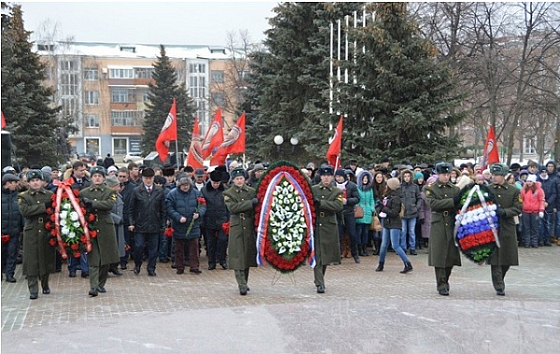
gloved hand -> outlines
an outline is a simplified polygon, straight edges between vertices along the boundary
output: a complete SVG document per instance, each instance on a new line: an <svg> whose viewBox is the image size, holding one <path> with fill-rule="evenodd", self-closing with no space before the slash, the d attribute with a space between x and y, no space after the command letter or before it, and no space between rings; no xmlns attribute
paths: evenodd
<svg viewBox="0 0 560 354"><path fill-rule="evenodd" d="M315 197L314 196L313 201L316 207L319 207L321 204L321 200L319 198Z"/></svg>
<svg viewBox="0 0 560 354"><path fill-rule="evenodd" d="M540 219L544 218L544 212L539 212L539 218L542 218Z"/></svg>
<svg viewBox="0 0 560 354"><path fill-rule="evenodd" d="M50 199L48 200L43 204L45 204L45 208L47 208L47 209L51 207L52 206L52 202Z"/></svg>
<svg viewBox="0 0 560 354"><path fill-rule="evenodd" d="M82 200L85 205L87 208L91 208L92 206L92 200L86 197L83 197Z"/></svg>
<svg viewBox="0 0 560 354"><path fill-rule="evenodd" d="M379 218L386 218L387 216L388 215L384 212L381 212L378 214Z"/></svg>
<svg viewBox="0 0 560 354"><path fill-rule="evenodd" d="M252 201L252 205L254 206L258 204L259 202L258 198L253 198Z"/></svg>
<svg viewBox="0 0 560 354"><path fill-rule="evenodd" d="M496 210L496 214L501 217L505 217L506 216L506 212L505 209L501 208L499 208Z"/></svg>

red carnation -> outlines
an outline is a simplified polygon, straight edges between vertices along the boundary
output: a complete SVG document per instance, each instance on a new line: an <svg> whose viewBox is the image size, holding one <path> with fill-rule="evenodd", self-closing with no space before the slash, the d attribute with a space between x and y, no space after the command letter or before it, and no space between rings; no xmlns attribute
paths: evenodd
<svg viewBox="0 0 560 354"><path fill-rule="evenodd" d="M90 236L93 238L97 237L97 231L95 230L90 230Z"/></svg>
<svg viewBox="0 0 560 354"><path fill-rule="evenodd" d="M206 205L206 200L202 197L198 197L197 200L198 203L202 205Z"/></svg>
<svg viewBox="0 0 560 354"><path fill-rule="evenodd" d="M88 217L87 221L91 222L95 220L95 215L91 213L88 215Z"/></svg>
<svg viewBox="0 0 560 354"><path fill-rule="evenodd" d="M75 243L76 244L72 244L70 247L71 249L75 251L79 249L79 245Z"/></svg>
<svg viewBox="0 0 560 354"><path fill-rule="evenodd" d="M47 230L51 230L52 228L52 223L49 221L45 223L45 227Z"/></svg>
<svg viewBox="0 0 560 354"><path fill-rule="evenodd" d="M57 233L56 229L52 229L50 232L50 234L54 237L58 236L57 235Z"/></svg>
<svg viewBox="0 0 560 354"><path fill-rule="evenodd" d="M50 219L52 222L55 222L55 214L51 214Z"/></svg>
<svg viewBox="0 0 560 354"><path fill-rule="evenodd" d="M85 235L82 235L80 239L80 242L85 243L86 243L87 239Z"/></svg>
<svg viewBox="0 0 560 354"><path fill-rule="evenodd" d="M80 209L83 215L85 215L86 211L87 210L83 207L80 208Z"/></svg>
<svg viewBox="0 0 560 354"><path fill-rule="evenodd" d="M53 202L56 201L56 194L52 194L54 195L51 195L51 199Z"/></svg>
<svg viewBox="0 0 560 354"><path fill-rule="evenodd" d="M164 235L169 238L171 238L173 236L174 230L172 227L167 227L164 232Z"/></svg>
<svg viewBox="0 0 560 354"><path fill-rule="evenodd" d="M53 238L52 237L49 241L49 244L54 247L55 245L56 247L56 240Z"/></svg>
<svg viewBox="0 0 560 354"><path fill-rule="evenodd" d="M74 252L73 255L74 258L79 258L81 255L81 253L79 252Z"/></svg>
<svg viewBox="0 0 560 354"><path fill-rule="evenodd" d="M76 189L74 189L73 192L74 196L78 197L79 195L79 191Z"/></svg>

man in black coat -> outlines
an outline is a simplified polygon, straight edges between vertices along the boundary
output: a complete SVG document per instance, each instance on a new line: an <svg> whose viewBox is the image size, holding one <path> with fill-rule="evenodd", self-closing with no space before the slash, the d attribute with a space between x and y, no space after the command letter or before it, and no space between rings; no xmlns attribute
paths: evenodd
<svg viewBox="0 0 560 354"><path fill-rule="evenodd" d="M159 236L163 231L165 227L166 216L165 195L163 189L153 184L155 172L152 168L146 168L142 170L142 183L133 190L130 203L129 214L129 231L135 232L135 244L134 257L135 263L134 274L139 275L143 256L144 244L147 243L148 253L148 263L147 270L149 276L156 276L155 272L158 248Z"/></svg>
<svg viewBox="0 0 560 354"><path fill-rule="evenodd" d="M341 215L341 219L338 223L341 252L342 254L342 241L345 230L349 236L350 240L351 253L356 263L360 263L359 255L357 251L355 219L354 212L355 206L359 204L360 198L357 186L354 182L348 180L344 169L338 169L335 173L335 186L339 188L343 191L343 205L344 207Z"/></svg>
<svg viewBox="0 0 560 354"><path fill-rule="evenodd" d="M2 224L1 228L2 240L1 266L2 272L6 274L6 281L12 283L17 282L14 276L19 247L19 237L23 230L24 222L18 206L18 187L19 177L11 173L7 173L2 177L1 204L1 216Z"/></svg>
<svg viewBox="0 0 560 354"><path fill-rule="evenodd" d="M133 190L137 185L130 181L129 176L129 171L127 167L121 167L118 171L117 176L121 187L120 191L123 201L123 220L124 238L126 243L131 249L127 251L125 256L120 258L120 266L122 270L126 270L127 268L128 257L130 252L134 252L134 233L129 230L130 223L129 219L130 203L131 198Z"/></svg>
<svg viewBox="0 0 560 354"><path fill-rule="evenodd" d="M225 189L221 182L222 178L222 172L214 170L210 174L210 179L201 191L207 203L207 209L204 218L204 226L206 230L206 236L208 251L208 269L212 270L216 268L216 263L219 263L223 269L227 269L226 256L228 238L221 226L229 220L229 213L224 200L223 193Z"/></svg>

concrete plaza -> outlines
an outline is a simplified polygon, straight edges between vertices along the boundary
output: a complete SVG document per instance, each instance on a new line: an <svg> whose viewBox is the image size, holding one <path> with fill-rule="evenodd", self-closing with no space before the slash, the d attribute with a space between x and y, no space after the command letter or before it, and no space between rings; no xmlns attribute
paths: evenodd
<svg viewBox="0 0 560 354"><path fill-rule="evenodd" d="M463 266L455 268L450 280L450 297L442 297L436 292L433 268L428 267L426 250L419 250L419 256L410 256L415 270L405 275L399 273L403 266L399 258L390 252L383 272L375 273L378 256L363 257L360 264L345 258L341 265L329 267L326 274L327 290L325 294L316 294L312 270L306 266L289 275L281 275L268 266L252 269L249 277L250 293L240 297L232 270L205 270L199 275L188 273L177 275L171 265L158 263L156 277L147 277L144 263L141 274L135 277L131 265L122 277L110 276L106 293L94 298L88 297L89 281L80 277L70 278L66 269L51 276L51 295L40 295L38 300L30 301L26 282L18 265L15 284L2 282L2 353L350 353L551 353L560 351L560 246L520 250L520 267L512 267L506 278L506 297L496 296L491 283L489 266L479 266L463 258ZM203 255L201 265L207 261Z"/></svg>

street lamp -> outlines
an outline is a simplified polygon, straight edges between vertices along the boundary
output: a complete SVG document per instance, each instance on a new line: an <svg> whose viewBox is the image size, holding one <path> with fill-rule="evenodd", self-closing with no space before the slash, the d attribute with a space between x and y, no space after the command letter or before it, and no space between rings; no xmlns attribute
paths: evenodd
<svg viewBox="0 0 560 354"><path fill-rule="evenodd" d="M294 153L295 151L296 146L298 145L299 141L296 137L292 137L290 140L290 143L292 146L291 152Z"/></svg>
<svg viewBox="0 0 560 354"><path fill-rule="evenodd" d="M277 147L277 153L280 155L282 149L281 146L284 142L284 138L280 135L276 135L273 140ZM289 139L291 146L291 152L294 153L295 151L296 146L298 145L299 141L296 137L293 137Z"/></svg>

